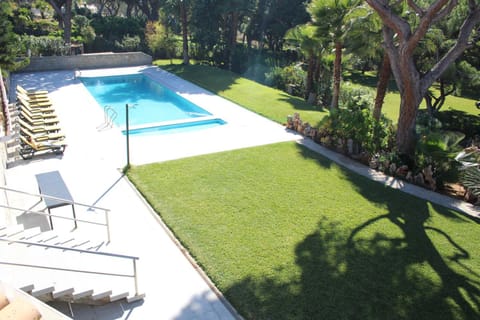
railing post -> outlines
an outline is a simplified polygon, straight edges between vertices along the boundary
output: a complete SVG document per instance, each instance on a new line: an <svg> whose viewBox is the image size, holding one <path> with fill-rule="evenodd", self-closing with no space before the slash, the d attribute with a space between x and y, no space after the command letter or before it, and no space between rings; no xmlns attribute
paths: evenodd
<svg viewBox="0 0 480 320"><path fill-rule="evenodd" d="M136 295L138 295L138 285L137 272L136 263L136 259L133 259L134 278L135 294Z"/></svg>
<svg viewBox="0 0 480 320"><path fill-rule="evenodd" d="M105 210L105 216L107 232L107 238L109 244L111 240L110 228L109 221L109 210Z"/></svg>

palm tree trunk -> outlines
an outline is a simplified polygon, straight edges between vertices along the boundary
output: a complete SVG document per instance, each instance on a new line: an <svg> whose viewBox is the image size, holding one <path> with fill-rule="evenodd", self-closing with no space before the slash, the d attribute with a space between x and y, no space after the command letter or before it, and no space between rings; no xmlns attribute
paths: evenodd
<svg viewBox="0 0 480 320"><path fill-rule="evenodd" d="M339 41L338 40L335 44L335 59L334 63L333 86L333 95L331 105L331 109L335 109L338 108L340 91L341 75L342 52L343 44Z"/></svg>
<svg viewBox="0 0 480 320"><path fill-rule="evenodd" d="M380 120L381 112L388 87L388 83L392 73L391 69L390 60L388 55L386 51L384 53L382 65L379 73L379 77L374 107L373 114L374 119Z"/></svg>
<svg viewBox="0 0 480 320"><path fill-rule="evenodd" d="M313 87L314 79L314 74L316 66L316 61L314 54L310 53L308 60L307 76L306 81L305 99L308 99L309 96L312 91Z"/></svg>

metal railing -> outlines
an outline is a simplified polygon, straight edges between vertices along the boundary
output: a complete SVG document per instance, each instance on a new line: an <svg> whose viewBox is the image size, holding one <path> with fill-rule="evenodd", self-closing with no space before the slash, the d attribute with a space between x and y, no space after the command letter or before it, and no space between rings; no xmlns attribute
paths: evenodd
<svg viewBox="0 0 480 320"><path fill-rule="evenodd" d="M40 198L40 201L45 198L60 201L73 206L79 206L88 208L88 210L94 210L103 211L104 215L105 222L100 222L92 221L81 219L54 215L40 211L33 211L33 210L14 207L10 205L6 205L0 204L0 207L8 209L41 215L49 218L53 217L62 219L67 220L74 221L75 227L77 227L77 222L95 225L100 225L105 226L107 235L107 240L109 244L111 240L109 217L110 210L103 208L77 202L70 200L63 199L52 196L41 194L37 194L18 190L10 188L4 186L0 186L0 190L3 190L7 192L13 192L34 197Z"/></svg>
<svg viewBox="0 0 480 320"><path fill-rule="evenodd" d="M138 287L137 266L136 261L139 260L139 257L118 254L84 250L80 249L66 247L54 245L50 245L27 241L10 239L4 237L0 237L0 241L7 242L10 244L14 243L21 244L28 246L35 246L40 247L60 250L65 251L75 252L93 255L109 257L114 258L124 259L128 259L132 261L132 266L133 272L131 275L129 274L111 273L103 272L85 271L72 269L62 269L62 271L73 272L90 273L109 276L130 277L134 279L135 296L139 295ZM58 270L58 268L53 267L48 267L35 264L23 264L21 265L32 267L42 268L47 269ZM0 262L0 263L8 264L8 262Z"/></svg>

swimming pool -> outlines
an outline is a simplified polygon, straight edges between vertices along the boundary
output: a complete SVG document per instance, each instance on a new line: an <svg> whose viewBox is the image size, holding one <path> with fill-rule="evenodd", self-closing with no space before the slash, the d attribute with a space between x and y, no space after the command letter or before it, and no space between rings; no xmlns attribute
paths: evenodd
<svg viewBox="0 0 480 320"><path fill-rule="evenodd" d="M111 112L114 124L121 128L125 134L126 120L126 104L128 104L129 132L134 134L153 133L171 133L196 129L208 128L213 126L225 124L223 120L216 118L210 113L173 92L143 74L96 77L80 77L81 81L100 106Z"/></svg>

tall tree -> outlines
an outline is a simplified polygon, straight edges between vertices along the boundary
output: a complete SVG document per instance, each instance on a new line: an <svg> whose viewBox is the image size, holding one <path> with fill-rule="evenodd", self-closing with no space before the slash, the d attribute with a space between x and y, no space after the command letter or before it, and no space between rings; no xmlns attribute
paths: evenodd
<svg viewBox="0 0 480 320"><path fill-rule="evenodd" d="M250 46L255 39L259 44L260 49L263 49L263 44L267 42L268 48L272 51L281 51L286 31L298 25L307 23L310 19L305 6L306 0L259 0L256 9L249 22L246 32L247 40Z"/></svg>
<svg viewBox="0 0 480 320"><path fill-rule="evenodd" d="M232 66L233 58L235 53L237 40L237 36L239 29L239 25L243 18L250 15L253 11L255 4L253 0L225 0L221 2L220 11L224 18L224 29L227 48L228 53L227 56L228 62L227 60L228 69L231 70Z"/></svg>
<svg viewBox="0 0 480 320"><path fill-rule="evenodd" d="M396 141L398 152L410 160L414 159L416 142L416 116L421 102L430 87L442 74L469 46L473 30L480 23L480 4L473 0L465 0L467 4L463 18L463 22L455 40L449 49L430 70L424 73L420 73L414 58L415 49L431 27L443 19L447 19L452 12L459 4L459 0L439 0L423 2L411 0L403 1L377 0L365 0L378 13L383 23L383 29L384 44L389 56L393 74L400 92L401 99ZM403 17L404 11L399 11L398 5L406 5L409 11L414 13L418 17L414 24Z"/></svg>
<svg viewBox="0 0 480 320"><path fill-rule="evenodd" d="M316 98L316 91L315 84L316 80L315 76L320 65L321 54L324 48L323 42L318 37L317 28L310 24L305 24L303 25L299 25L287 31L285 37L286 43L294 48L299 52L301 56L305 57L307 66L307 73L305 87L305 98L311 102Z"/></svg>
<svg viewBox="0 0 480 320"><path fill-rule="evenodd" d="M162 5L164 4L165 0L138 0L140 1L136 1L136 4L147 18L147 20L152 21L158 21L159 19L159 11ZM129 3L133 0L128 0Z"/></svg>
<svg viewBox="0 0 480 320"><path fill-rule="evenodd" d="M192 0L167 0L166 3L165 11L168 11L168 13L175 17L177 17L180 22L181 26L182 40L182 50L183 64L187 66L190 62L189 49L189 31L188 23L189 25L188 19L190 8Z"/></svg>
<svg viewBox="0 0 480 320"><path fill-rule="evenodd" d="M340 93L342 62L342 51L344 47L344 41L352 23L348 19L349 15L358 2L357 0L313 0L308 7L308 11L310 14L313 21L318 27L319 33L330 35L334 48L335 53L333 81L333 92L331 105L331 109L338 108L339 97Z"/></svg>
<svg viewBox="0 0 480 320"><path fill-rule="evenodd" d="M180 0L179 8L181 20L182 28L182 45L183 51L182 49L183 63L184 65L188 65L190 59L189 55L188 34L188 21L187 17L188 13L187 4L188 0Z"/></svg>
<svg viewBox="0 0 480 320"><path fill-rule="evenodd" d="M11 71L15 69L17 65L16 59L18 54L20 51L19 43L18 39L13 30L13 24L11 20L13 12L13 1L2 1L0 4L0 68L4 70L9 70Z"/></svg>
<svg viewBox="0 0 480 320"><path fill-rule="evenodd" d="M219 0L199 1L197 0L193 2L192 9L192 13L190 23L190 30L193 42L196 47L196 54L199 59L209 59L214 49L214 47L221 43L221 36L219 23L220 19L216 3Z"/></svg>
<svg viewBox="0 0 480 320"><path fill-rule="evenodd" d="M378 65L378 79L375 99L373 113L373 117L378 121L381 117L381 112L391 76L391 72L390 61L388 55L381 45L382 39L381 33L382 23L375 12L367 4L358 6L354 9L355 13L353 16L355 20L350 31L348 36L349 40L348 50L353 53L357 57L363 61L372 61Z"/></svg>
<svg viewBox="0 0 480 320"><path fill-rule="evenodd" d="M71 44L72 14L72 4L73 0L47 0L48 2L53 8L56 14L59 23L59 27L64 30L64 40L65 44Z"/></svg>

